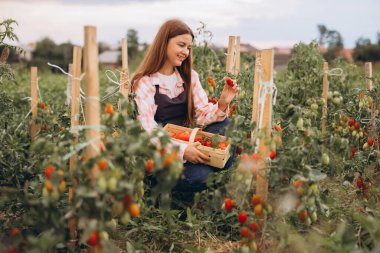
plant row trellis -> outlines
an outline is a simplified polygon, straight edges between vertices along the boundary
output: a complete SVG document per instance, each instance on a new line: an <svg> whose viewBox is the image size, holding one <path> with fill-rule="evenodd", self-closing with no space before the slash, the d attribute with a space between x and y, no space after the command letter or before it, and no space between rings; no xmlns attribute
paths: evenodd
<svg viewBox="0 0 380 253"><path fill-rule="evenodd" d="M265 136L270 136L272 129L272 114L275 89L273 82L274 49L265 49L256 53L255 74L253 89L252 123L256 126L251 135L252 144L259 156L257 167L257 173L256 194L265 202L268 198L268 176L267 161L270 150L263 138L257 138L259 132L263 132ZM86 154L89 158L96 157L99 153L102 147L100 131L100 115L98 53L96 38L96 28L92 26L85 26L84 33L83 68L84 72L85 94L84 119L86 126L86 141L93 143L87 146ZM82 49L76 45L73 49L73 61L69 77L71 85L71 128L74 133L74 144L78 144L78 130L80 114L80 92ZM226 62L226 72L237 76L240 70L240 37L230 36ZM38 137L38 127L34 121L37 115L38 101L38 82L37 67L31 67L31 110L32 114L31 135L32 140ZM121 41L122 57L122 68L120 76L120 91L128 101L130 87L129 78L127 47L127 42L125 38ZM322 95L324 103L322 113L322 123L321 127L322 133L326 133L328 82L328 64L324 63L324 73ZM68 220L70 233L70 240L69 245L74 248L77 243L77 225L74 216ZM365 67L367 79L365 86L368 90L372 90L372 63L366 63ZM89 173L91 180L96 180L99 175L99 168L95 164ZM78 157L75 153L70 159L70 175L73 174ZM75 181L69 189L69 204L71 204L76 186ZM91 248L92 252L105 252L101 245ZM376 132L376 125L372 125L371 130L373 136ZM121 101L118 102L119 110L123 110ZM372 107L372 121L374 116Z"/></svg>

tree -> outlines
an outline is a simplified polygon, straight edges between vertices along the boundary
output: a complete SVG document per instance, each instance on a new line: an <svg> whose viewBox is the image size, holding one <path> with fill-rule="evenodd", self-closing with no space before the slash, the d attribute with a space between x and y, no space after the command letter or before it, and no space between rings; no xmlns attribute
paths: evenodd
<svg viewBox="0 0 380 253"><path fill-rule="evenodd" d="M324 25L318 25L318 29L320 34L319 37L319 44L320 44L327 47L328 48L332 48L339 47L343 48L343 39L341 35L338 31L334 30L330 30Z"/></svg>
<svg viewBox="0 0 380 253"><path fill-rule="evenodd" d="M356 47L361 46L371 45L371 40L368 38L360 37L356 42Z"/></svg>
<svg viewBox="0 0 380 253"><path fill-rule="evenodd" d="M328 51L324 54L325 60L330 61L338 57L340 53L340 51L344 48L343 39L341 35L338 31L334 30L330 30L324 25L318 25L319 35L319 44L326 47Z"/></svg>
<svg viewBox="0 0 380 253"><path fill-rule="evenodd" d="M105 51L110 50L110 46L106 43L104 42L99 42L98 44L98 48L99 54L100 54Z"/></svg>
<svg viewBox="0 0 380 253"><path fill-rule="evenodd" d="M63 43L58 45L51 39L46 37L37 43L35 51L33 53L33 57L32 64L41 68L47 68L47 62L60 66L64 69L68 70L68 66L72 61L73 44L70 42ZM59 71L54 68L53 72Z"/></svg>
<svg viewBox="0 0 380 253"><path fill-rule="evenodd" d="M130 60L132 60L137 56L139 47L138 34L138 32L137 31L133 29L129 29L127 32L127 36L126 34L128 45L128 56Z"/></svg>

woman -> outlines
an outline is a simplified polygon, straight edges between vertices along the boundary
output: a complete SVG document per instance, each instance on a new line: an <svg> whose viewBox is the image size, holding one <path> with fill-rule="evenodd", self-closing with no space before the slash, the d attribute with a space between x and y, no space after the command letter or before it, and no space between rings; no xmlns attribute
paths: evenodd
<svg viewBox="0 0 380 253"><path fill-rule="evenodd" d="M227 113L229 104L237 93L237 87L235 83L232 87L227 85L223 89L219 100L216 104L208 103L208 98L200 83L198 75L192 68L191 48L194 37L192 30L183 22L179 20L169 20L161 26L154 40L132 80L133 89L136 95L135 99L138 109L138 117L144 129L149 133L159 124L165 125L169 123L186 126L193 125L204 126L203 131L217 133L228 124ZM172 141L179 146L179 157L183 160L185 169L184 174L185 178L181 190L199 191L205 188L205 181L211 172L221 171L205 164L210 160L208 156L198 150L199 142L187 144ZM229 167L232 162L232 156L225 167Z"/></svg>

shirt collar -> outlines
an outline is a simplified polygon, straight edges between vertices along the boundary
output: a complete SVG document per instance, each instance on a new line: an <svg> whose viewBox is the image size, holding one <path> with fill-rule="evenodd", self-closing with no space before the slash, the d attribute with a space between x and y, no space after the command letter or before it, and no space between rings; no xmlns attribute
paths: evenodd
<svg viewBox="0 0 380 253"><path fill-rule="evenodd" d="M158 72L157 72L150 75L151 83L153 85L158 85L161 87L159 88L169 89L165 83L162 83L162 82L159 77ZM182 87L184 83L184 82L177 69L176 67L174 73L175 73L177 78L176 87Z"/></svg>

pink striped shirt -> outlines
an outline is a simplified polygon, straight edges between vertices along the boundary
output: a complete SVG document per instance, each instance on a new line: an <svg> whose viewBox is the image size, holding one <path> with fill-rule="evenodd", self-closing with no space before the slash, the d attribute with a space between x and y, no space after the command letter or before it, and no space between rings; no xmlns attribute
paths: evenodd
<svg viewBox="0 0 380 253"><path fill-rule="evenodd" d="M184 83L178 71L175 70L177 81L175 85L169 85L162 82L157 73L152 74L149 76L144 76L141 78L136 91L136 96L135 98L138 109L138 119L141 123L143 128L149 133L158 126L158 123L153 119L157 109L154 98L156 91L155 85L159 85L159 92L166 95L171 98L176 97L184 91ZM198 74L192 69L191 76L192 93L194 104L194 119L197 125L203 127L215 122L223 121L227 117L227 112L223 112L218 108L218 104L209 103L207 95L200 82ZM179 145L179 155L182 159L185 149L187 148L187 144L183 144L172 140L172 144Z"/></svg>

